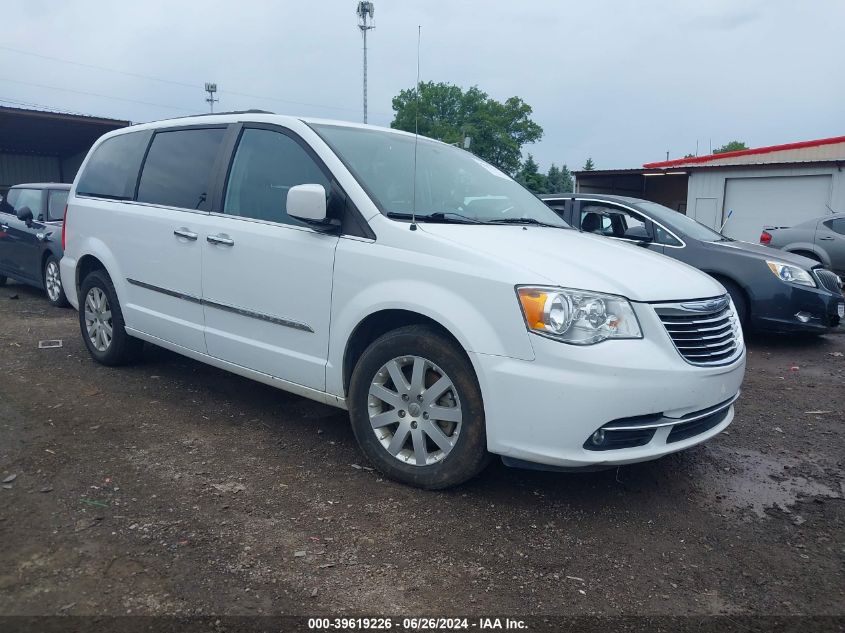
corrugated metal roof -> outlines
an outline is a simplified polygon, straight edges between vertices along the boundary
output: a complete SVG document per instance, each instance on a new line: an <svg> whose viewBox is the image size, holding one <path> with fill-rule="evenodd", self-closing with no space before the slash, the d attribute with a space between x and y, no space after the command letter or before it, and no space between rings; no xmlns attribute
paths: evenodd
<svg viewBox="0 0 845 633"><path fill-rule="evenodd" d="M703 156L648 163L642 166L646 169L658 169L692 167L708 167L736 165L752 165L778 163L839 161L845 159L845 136L829 138L722 153Z"/></svg>

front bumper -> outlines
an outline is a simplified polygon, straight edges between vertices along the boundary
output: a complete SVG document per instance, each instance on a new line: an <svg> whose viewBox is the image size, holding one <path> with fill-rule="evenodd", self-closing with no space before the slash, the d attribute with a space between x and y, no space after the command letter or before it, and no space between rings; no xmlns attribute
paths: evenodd
<svg viewBox="0 0 845 633"><path fill-rule="evenodd" d="M839 313L839 306L845 306L845 296L840 292L834 292L823 287L813 288L782 282L775 278L769 283L768 292L760 288L755 288L755 296L750 307L751 323L756 329L778 332L806 332L823 333L840 325L842 318Z"/></svg>
<svg viewBox="0 0 845 633"><path fill-rule="evenodd" d="M638 340L612 340L589 346L573 346L531 334L536 359L528 361L472 353L482 390L487 424L488 449L512 462L518 460L569 469L619 465L654 459L698 444L721 432L734 418L733 406L728 406L715 425L691 436L675 441L667 441L674 426L665 423L643 445L608 450L590 450L584 445L594 432L612 422L638 416L677 419L679 425L694 414L729 401L739 392L745 369L745 353L728 366L704 367L690 365L679 354L651 305L634 304L645 338Z"/></svg>

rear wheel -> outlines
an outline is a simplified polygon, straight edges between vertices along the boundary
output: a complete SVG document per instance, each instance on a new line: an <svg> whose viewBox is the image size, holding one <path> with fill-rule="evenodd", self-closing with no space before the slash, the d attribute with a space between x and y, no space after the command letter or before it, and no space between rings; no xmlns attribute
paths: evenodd
<svg viewBox="0 0 845 633"><path fill-rule="evenodd" d="M44 285L49 302L56 307L66 307L69 305L62 285L60 272L59 259L51 254L46 260L43 273L44 280Z"/></svg>
<svg viewBox="0 0 845 633"><path fill-rule="evenodd" d="M83 339L90 354L99 363L110 366L126 364L136 359L142 350L143 342L127 334L122 313L112 281L104 270L95 270L84 279L80 291L79 321Z"/></svg>
<svg viewBox="0 0 845 633"><path fill-rule="evenodd" d="M352 427L361 449L377 468L387 476L407 484L428 489L441 489L457 485L477 475L488 462L483 404L480 389L470 362L454 343L430 326L406 326L383 335L364 351L353 372L349 390Z"/></svg>

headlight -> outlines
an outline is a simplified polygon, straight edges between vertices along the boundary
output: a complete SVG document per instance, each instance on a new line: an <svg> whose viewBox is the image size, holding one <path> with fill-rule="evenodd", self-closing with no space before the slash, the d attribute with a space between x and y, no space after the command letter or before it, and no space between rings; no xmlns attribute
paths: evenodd
<svg viewBox="0 0 845 633"><path fill-rule="evenodd" d="M766 263L771 272L783 281L813 287L818 287L812 276L807 271L802 268L787 264L782 262L766 260Z"/></svg>
<svg viewBox="0 0 845 633"><path fill-rule="evenodd" d="M580 345L594 344L610 338L630 339L643 338L637 319L630 302L622 297L580 290L531 286L518 286L517 293L528 329L563 342Z"/></svg>

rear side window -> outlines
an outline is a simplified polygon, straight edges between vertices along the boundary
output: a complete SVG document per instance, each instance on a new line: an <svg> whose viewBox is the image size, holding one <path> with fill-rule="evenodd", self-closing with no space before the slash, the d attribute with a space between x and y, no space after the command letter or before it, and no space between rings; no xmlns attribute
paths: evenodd
<svg viewBox="0 0 845 633"><path fill-rule="evenodd" d="M132 200L139 169L151 132L144 131L124 134L110 138L99 145L89 159L79 179L76 190L77 195L100 197L123 200Z"/></svg>
<svg viewBox="0 0 845 633"><path fill-rule="evenodd" d="M845 218L839 218L831 220L825 222L825 225L833 231L841 235L845 235Z"/></svg>
<svg viewBox="0 0 845 633"><path fill-rule="evenodd" d="M64 211L67 201L68 195L68 191L64 190L50 190L48 198L48 221L59 221L64 219Z"/></svg>
<svg viewBox="0 0 845 633"><path fill-rule="evenodd" d="M331 183L318 165L296 140L282 133L263 129L244 129L231 168L227 185L223 212L227 214L287 224L306 224L287 215L286 208L287 195L291 187L303 184L320 184L329 192Z"/></svg>
<svg viewBox="0 0 845 633"><path fill-rule="evenodd" d="M138 190L137 201L189 209L209 210L211 205L213 169L226 129L222 128L206 128L157 132L144 163Z"/></svg>

